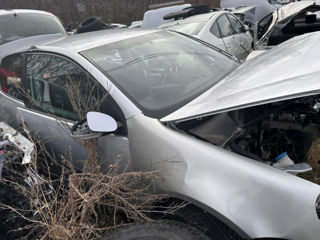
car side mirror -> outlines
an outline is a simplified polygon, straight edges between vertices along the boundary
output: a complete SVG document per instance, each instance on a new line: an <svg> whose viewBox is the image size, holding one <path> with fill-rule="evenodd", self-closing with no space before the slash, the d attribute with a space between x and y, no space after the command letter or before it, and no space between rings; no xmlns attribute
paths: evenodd
<svg viewBox="0 0 320 240"><path fill-rule="evenodd" d="M117 123L114 118L106 114L101 113L97 112L88 112L87 114L87 118L88 126L91 131L98 132L106 133L110 132L114 132L118 128Z"/></svg>
<svg viewBox="0 0 320 240"><path fill-rule="evenodd" d="M76 139L88 139L100 137L103 133L111 133L117 130L118 126L117 121L116 123L115 119L108 115L102 113L96 112L88 112L87 114L87 118L84 119L75 123L72 127L70 136Z"/></svg>
<svg viewBox="0 0 320 240"><path fill-rule="evenodd" d="M246 32L250 30L250 28L246 25L244 25L244 28Z"/></svg>

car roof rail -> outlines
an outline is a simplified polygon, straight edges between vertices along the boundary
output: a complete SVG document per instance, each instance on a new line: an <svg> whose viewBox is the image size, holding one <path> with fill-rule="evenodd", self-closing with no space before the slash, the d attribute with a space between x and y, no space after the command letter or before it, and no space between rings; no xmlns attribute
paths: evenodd
<svg viewBox="0 0 320 240"><path fill-rule="evenodd" d="M182 18L190 17L191 16L205 13L209 13L211 11L218 11L220 10L216 8L212 8L208 5L195 5L197 6L193 6L182 9L182 10L166 14L163 18L165 20L175 19L176 20Z"/></svg>

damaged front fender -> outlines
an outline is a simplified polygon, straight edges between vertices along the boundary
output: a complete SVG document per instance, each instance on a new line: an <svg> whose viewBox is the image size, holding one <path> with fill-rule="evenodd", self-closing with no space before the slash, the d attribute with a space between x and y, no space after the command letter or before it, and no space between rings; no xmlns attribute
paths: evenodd
<svg viewBox="0 0 320 240"><path fill-rule="evenodd" d="M162 174L162 179L159 184L159 191L163 191L194 200L194 204L206 206L206 210L217 217L244 237L257 238L274 238L316 240L320 234L320 224L315 207L315 203L320 191L320 186L281 171L256 161L225 150L169 128L165 126L158 121L142 115L138 115L128 120L129 139L132 156L132 165L135 170L159 170Z"/></svg>

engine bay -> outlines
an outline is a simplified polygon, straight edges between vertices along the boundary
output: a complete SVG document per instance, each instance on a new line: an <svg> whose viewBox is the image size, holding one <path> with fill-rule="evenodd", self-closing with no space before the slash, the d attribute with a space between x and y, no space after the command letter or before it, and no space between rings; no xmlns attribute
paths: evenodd
<svg viewBox="0 0 320 240"><path fill-rule="evenodd" d="M177 123L175 127L197 138L249 158L271 165L275 165L279 157L286 154L294 164L299 164L308 162L308 153L315 140L319 137L320 117L320 95L317 95L266 104L223 113L184 122Z"/></svg>

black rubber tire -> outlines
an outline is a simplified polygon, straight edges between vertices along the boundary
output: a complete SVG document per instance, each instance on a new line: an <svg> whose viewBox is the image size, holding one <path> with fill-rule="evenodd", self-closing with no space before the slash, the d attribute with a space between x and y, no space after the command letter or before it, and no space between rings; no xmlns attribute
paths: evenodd
<svg viewBox="0 0 320 240"><path fill-rule="evenodd" d="M127 226L121 228L115 231L110 234L99 239L101 240L210 240L210 238L203 233L201 231L186 224L174 221L158 221L156 222L147 222L131 224Z"/></svg>
<svg viewBox="0 0 320 240"><path fill-rule="evenodd" d="M184 223L195 228L204 233L212 240L244 240L237 233L228 226L216 218L204 211L191 205L187 205L186 207L180 209L173 215L167 215L162 217L168 220L172 220ZM159 218L162 216L155 216L155 218Z"/></svg>

